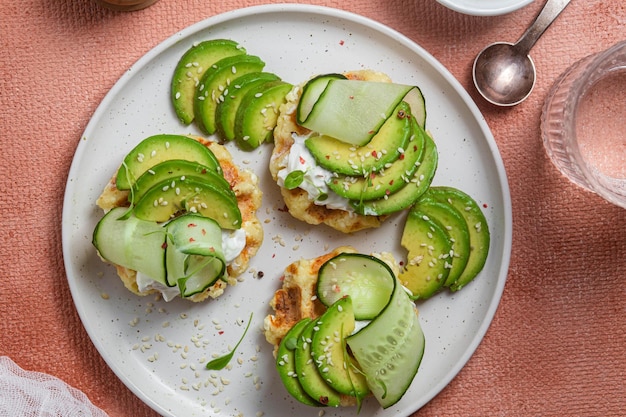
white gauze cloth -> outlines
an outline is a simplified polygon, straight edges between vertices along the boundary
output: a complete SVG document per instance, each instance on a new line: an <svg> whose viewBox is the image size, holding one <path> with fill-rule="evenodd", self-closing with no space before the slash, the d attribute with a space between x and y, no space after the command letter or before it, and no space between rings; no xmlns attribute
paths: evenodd
<svg viewBox="0 0 626 417"><path fill-rule="evenodd" d="M107 417L106 413L92 404L85 394L79 390L72 387L56 377L39 372L27 371L21 368L9 358L5 356L0 356L0 417L69 417L78 416Z"/></svg>

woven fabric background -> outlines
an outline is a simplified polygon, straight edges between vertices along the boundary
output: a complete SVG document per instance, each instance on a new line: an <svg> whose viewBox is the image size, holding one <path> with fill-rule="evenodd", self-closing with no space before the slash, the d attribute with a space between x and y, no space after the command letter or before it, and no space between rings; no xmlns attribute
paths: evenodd
<svg viewBox="0 0 626 417"><path fill-rule="evenodd" d="M574 0L531 52L539 72L535 90L529 100L511 109L497 109L481 100L472 87L470 71L474 57L488 42L517 40L542 6L541 0L509 15L496 17L470 17L446 9L433 0L328 0L308 2L350 11L372 18L410 37L441 61L475 98L496 138L509 178L513 207L513 244L510 270L501 303L489 331L470 361L449 386L414 416L451 416L622 416L626 409L626 289L626 211L574 186L561 176L546 158L540 139L540 111L548 90L558 75L576 60L626 38L626 3L622 0ZM106 11L91 0L0 0L0 354L9 356L23 368L52 374L86 393L93 403L112 416L152 416L156 414L119 381L92 345L74 307L64 271L61 241L61 216L65 183L73 154L90 117L113 83L143 54L174 33L209 16L237 8L264 3L260 1L161 0L145 10L130 13Z"/></svg>

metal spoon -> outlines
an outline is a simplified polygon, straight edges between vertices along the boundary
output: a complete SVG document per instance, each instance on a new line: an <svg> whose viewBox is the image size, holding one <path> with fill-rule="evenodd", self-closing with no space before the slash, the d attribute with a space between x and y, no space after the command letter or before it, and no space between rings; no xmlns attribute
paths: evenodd
<svg viewBox="0 0 626 417"><path fill-rule="evenodd" d="M499 106L512 106L520 103L529 96L535 84L536 74L534 63L529 55L529 51L544 32L565 8L571 0L548 0L532 24L515 44L500 42L489 45L478 54L473 64L473 79L478 92L488 101Z"/></svg>

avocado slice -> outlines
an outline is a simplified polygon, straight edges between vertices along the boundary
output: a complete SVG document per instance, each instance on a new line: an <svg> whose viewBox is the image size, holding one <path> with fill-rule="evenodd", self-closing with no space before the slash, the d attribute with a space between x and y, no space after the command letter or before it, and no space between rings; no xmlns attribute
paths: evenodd
<svg viewBox="0 0 626 417"><path fill-rule="evenodd" d="M301 403L312 406L320 406L321 404L308 395L302 386L297 375L295 364L295 352L298 341L305 327L311 322L311 318L303 318L294 325L287 333L280 342L276 355L276 367L282 382L289 394Z"/></svg>
<svg viewBox="0 0 626 417"><path fill-rule="evenodd" d="M328 183L328 187L337 194L347 199L361 201L379 199L394 193L408 183L417 169L420 163L424 148L424 133L413 117L412 122L413 127L409 142L398 159L379 172L373 172L364 177L357 178L343 175L339 175L335 177Z"/></svg>
<svg viewBox="0 0 626 417"><path fill-rule="evenodd" d="M217 105L229 91L232 80L237 77L247 73L258 72L264 68L265 64L259 57L251 55L237 55L224 58L217 62L208 69L200 80L194 98L194 113L197 125L203 131L208 134L213 134L216 130L216 120L215 118Z"/></svg>
<svg viewBox="0 0 626 417"><path fill-rule="evenodd" d="M169 220L178 213L183 212L197 213L213 219L224 229L237 229L241 227L242 217L236 199L230 190L225 189L218 185L211 183L204 177L186 177L185 179L175 181L168 179L152 186L137 202L133 210L137 218L159 222L164 222Z"/></svg>
<svg viewBox="0 0 626 417"><path fill-rule="evenodd" d="M411 299L425 299L430 297L440 290L448 277L450 270L448 263L443 259L443 255L449 254L452 248L450 240L445 230L415 206L409 211L401 240L401 245L408 250L408 259L404 270L399 274L398 279L411 293Z"/></svg>
<svg viewBox="0 0 626 417"><path fill-rule="evenodd" d="M312 398L324 406L337 407L341 404L341 395L335 390L329 386L327 382L320 373L311 354L311 346L314 333L319 325L319 319L314 319L304 328L297 342L297 346L295 352L295 365L297 377L304 391Z"/></svg>
<svg viewBox="0 0 626 417"><path fill-rule="evenodd" d="M224 39L216 39L204 41L194 45L187 50L180 59L175 68L171 83L170 95L173 106L177 116L183 124L187 125L191 124L194 118L193 103L196 87L207 69L211 67L214 63L228 56L241 55L245 54L246 50L235 41Z"/></svg>
<svg viewBox="0 0 626 417"><path fill-rule="evenodd" d="M172 159L179 159L197 162L206 166L214 166L219 167L219 162L211 150L197 141L187 136L168 134L159 134L144 139L126 155L116 175L116 187L120 190L129 190L135 182L142 174L155 165L161 162Z"/></svg>
<svg viewBox="0 0 626 417"><path fill-rule="evenodd" d="M445 262L450 263L450 271L446 280L444 286L449 287L454 284L464 271L468 261L470 250L470 239L468 226L463 216L453 207L449 203L438 201L430 197L428 190L418 201L415 206L419 210L442 227L448 235L451 243L451 251L449 255L444 255Z"/></svg>
<svg viewBox="0 0 626 417"><path fill-rule="evenodd" d="M353 360L348 353L345 340L354 331L355 321L351 297L347 296L338 300L327 309L318 320L318 330L312 335L311 354L321 375L332 388L343 394L358 398L364 398L370 391L366 378L360 371L355 371L356 367Z"/></svg>
<svg viewBox="0 0 626 417"><path fill-rule="evenodd" d="M232 81L228 93L223 96L225 100L218 102L216 110L216 124L217 132L221 139L226 141L235 139L235 124L236 114L243 98L248 91L262 83L281 80L278 76L272 73L264 72L254 72L240 76Z"/></svg>
<svg viewBox="0 0 626 417"><path fill-rule="evenodd" d="M273 131L276 126L280 106L286 102L286 96L293 87L291 84L283 81L273 81L256 86L246 93L241 102L236 114L235 125L235 139L239 147L243 150L252 150L264 143L273 141Z"/></svg>
<svg viewBox="0 0 626 417"><path fill-rule="evenodd" d="M129 194L129 199L131 203L137 201L151 188L156 184L168 180L178 180L187 177L197 177L214 184L220 188L226 190L230 190L230 184L221 174L217 172L215 167L209 167L192 161L173 159L164 161L153 166L141 175L134 184L133 192Z"/></svg>
<svg viewBox="0 0 626 417"><path fill-rule="evenodd" d="M400 102L378 131L365 146L357 146L343 142L333 137L322 135L312 136L305 140L305 145L316 160L319 165L335 173L353 176L362 176L381 171L387 164L397 160L401 153L406 147L410 139L413 128L412 128L410 108L406 102Z"/></svg>
<svg viewBox="0 0 626 417"><path fill-rule="evenodd" d="M458 291L475 278L485 265L489 250L490 242L490 231L484 214L474 199L464 192L453 187L439 186L428 189L428 195L439 201L446 202L457 210L464 218L468 226L470 241L470 250L468 260L464 271L450 287L451 291Z"/></svg>
<svg viewBox="0 0 626 417"><path fill-rule="evenodd" d="M385 215L397 212L406 209L412 205L429 189L438 165L438 155L436 145L430 136L426 133L425 138L424 152L419 165L412 178L401 189L386 197L375 200L363 201L351 201L351 204L357 213L365 215Z"/></svg>

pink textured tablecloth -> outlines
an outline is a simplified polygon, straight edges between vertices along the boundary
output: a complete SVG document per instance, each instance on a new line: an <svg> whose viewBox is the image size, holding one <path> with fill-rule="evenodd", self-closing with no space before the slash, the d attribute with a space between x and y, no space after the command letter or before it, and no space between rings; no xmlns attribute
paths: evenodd
<svg viewBox="0 0 626 417"><path fill-rule="evenodd" d="M419 416L617 416L626 414L626 319L626 211L572 185L554 169L543 152L539 125L541 106L554 79L576 60L626 38L626 3L622 0L574 0L531 52L538 70L538 82L530 99L511 109L497 109L481 100L471 85L470 69L476 53L493 40L516 41L544 3L539 1L503 17L475 17L458 14L430 0L312 1L310 2L361 14L394 28L424 47L447 67L476 100L496 138L509 177L514 218L511 266L502 300L488 333L467 365L440 394L414 415ZM217 13L263 3L259 1L162 0L145 10L129 13L111 12L88 0L0 0L0 134L2 138L0 173L0 355L8 355L23 368L49 373L84 391L94 403L112 416L150 416L156 414L129 391L108 368L88 338L72 302L62 260L61 216L65 183L72 158L84 128L103 97L128 67L154 46L181 29Z"/></svg>

